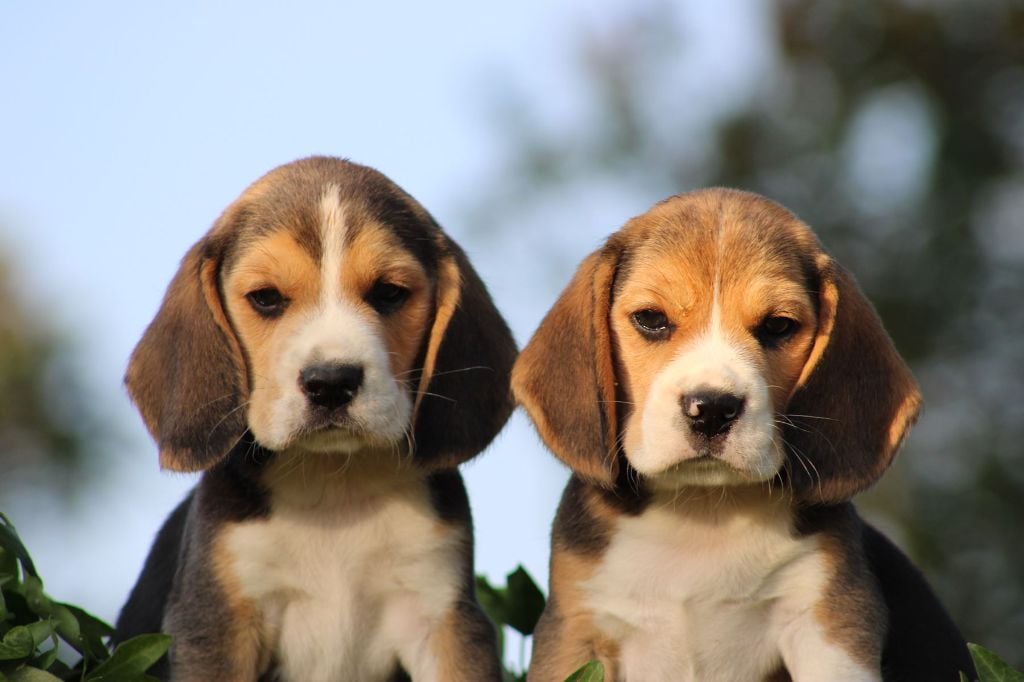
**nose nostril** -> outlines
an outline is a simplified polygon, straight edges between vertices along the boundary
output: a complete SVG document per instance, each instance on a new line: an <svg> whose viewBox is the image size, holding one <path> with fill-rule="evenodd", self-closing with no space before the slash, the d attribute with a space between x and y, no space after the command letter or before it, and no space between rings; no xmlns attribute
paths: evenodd
<svg viewBox="0 0 1024 682"><path fill-rule="evenodd" d="M682 405L684 413L688 419L691 430L709 438L727 431L742 412L745 404L744 398L732 394L707 391L683 396Z"/></svg>
<svg viewBox="0 0 1024 682"><path fill-rule="evenodd" d="M721 414L724 419L731 420L735 419L743 408L743 400L735 395L727 394L722 396L717 400L721 410Z"/></svg>
<svg viewBox="0 0 1024 682"><path fill-rule="evenodd" d="M685 396L683 400L683 405L685 414L692 419L699 418L703 414L704 402L700 397L694 396Z"/></svg>
<svg viewBox="0 0 1024 682"><path fill-rule="evenodd" d="M363 380L363 367L352 365L325 364L307 367L300 372L299 381L301 388L312 404L330 408L337 408L345 406L354 398L360 387Z"/></svg>

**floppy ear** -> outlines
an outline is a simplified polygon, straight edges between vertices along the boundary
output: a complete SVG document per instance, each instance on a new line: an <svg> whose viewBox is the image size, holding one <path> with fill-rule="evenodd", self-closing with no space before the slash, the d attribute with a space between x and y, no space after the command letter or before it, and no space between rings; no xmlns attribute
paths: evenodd
<svg viewBox="0 0 1024 682"><path fill-rule="evenodd" d="M613 487L618 475L617 431L615 379L610 334L609 307L614 276L618 261L618 251L609 245L585 258L569 284L547 314L514 366L512 380L513 392L517 400L526 410L548 448L574 471L588 481L609 489Z"/></svg>
<svg viewBox="0 0 1024 682"><path fill-rule="evenodd" d="M515 342L507 325L493 303L484 285L459 246L442 233L438 233L440 255L437 274L437 288L434 319L426 341L422 373L415 399L413 436L416 462L431 468L452 468L476 455L485 448L503 427L513 408L509 385L511 368L516 356Z"/></svg>
<svg viewBox="0 0 1024 682"><path fill-rule="evenodd" d="M818 256L819 290L819 324L812 350L786 408L792 423L785 428L785 440L789 449L787 469L797 496L814 503L833 503L845 500L874 483L884 473L920 410L921 398L917 384L892 342L870 302L864 297L852 276L824 253Z"/></svg>
<svg viewBox="0 0 1024 682"><path fill-rule="evenodd" d="M223 309L218 281L220 262L227 244L215 228L188 251L167 290L161 307L132 354L125 378L127 388L149 431L158 444L161 468L179 471L196 471L208 468L223 458L237 442L247 428L243 406L247 385L241 350Z"/></svg>

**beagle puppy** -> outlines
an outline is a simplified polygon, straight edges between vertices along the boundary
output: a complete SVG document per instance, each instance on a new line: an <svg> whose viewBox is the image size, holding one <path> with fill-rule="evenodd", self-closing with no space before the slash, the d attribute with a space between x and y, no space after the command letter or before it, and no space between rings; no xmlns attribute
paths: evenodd
<svg viewBox="0 0 1024 682"><path fill-rule="evenodd" d="M530 680L536 682L560 680L591 658L604 662L607 681L898 680L957 680L958 671L974 672L963 639L919 573L896 547L859 517L849 499L882 475L920 410L917 384L852 277L825 252L810 229L785 208L753 194L714 188L673 197L631 221L584 261L514 365L513 394L526 409L545 444L573 470L553 524L549 603L535 631Z"/></svg>
<svg viewBox="0 0 1024 682"><path fill-rule="evenodd" d="M501 680L494 630L475 600L470 508L457 465L485 449L513 409L508 380L516 350L512 335L464 254L420 204L376 170L335 158L313 157L279 167L249 186L185 256L159 311L131 356L126 386L157 444L163 469L204 472L197 486L165 522L117 624L117 639L160 630L175 637L168 657L157 675L187 681Z"/></svg>

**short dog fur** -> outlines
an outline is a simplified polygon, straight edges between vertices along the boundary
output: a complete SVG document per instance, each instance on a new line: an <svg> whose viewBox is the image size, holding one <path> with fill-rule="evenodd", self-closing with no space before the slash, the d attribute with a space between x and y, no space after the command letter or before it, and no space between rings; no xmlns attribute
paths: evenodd
<svg viewBox="0 0 1024 682"><path fill-rule="evenodd" d="M883 474L920 410L917 385L852 276L827 254L809 229L786 209L757 195L717 188L672 197L631 221L584 261L513 367L513 389L547 446L573 470L553 524L549 603L535 632L530 681L560 681L590 658L604 662L607 681L896 680L957 680L958 670L974 673L963 639L916 569L898 549L859 517L849 500Z"/></svg>
<svg viewBox="0 0 1024 682"><path fill-rule="evenodd" d="M278 167L249 187L186 254L158 312L131 357L125 385L159 447L160 463L167 470L205 472L197 486L165 522L117 624L117 639L161 630L174 636L170 655L156 672L162 677L196 682L259 680L500 680L494 631L474 598L472 520L458 465L483 450L504 424L512 407L507 383L516 348L507 327L462 251L415 200L378 172L340 159L314 157Z"/></svg>

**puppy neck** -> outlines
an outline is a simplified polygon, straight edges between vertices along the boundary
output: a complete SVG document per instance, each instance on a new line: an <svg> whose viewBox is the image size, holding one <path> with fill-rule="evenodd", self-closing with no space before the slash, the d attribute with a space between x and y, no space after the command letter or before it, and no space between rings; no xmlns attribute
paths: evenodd
<svg viewBox="0 0 1024 682"><path fill-rule="evenodd" d="M426 473L414 465L407 453L400 448L376 448L369 447L361 450L329 453L293 448L278 452L263 472L262 483L272 495L275 506L284 505L299 507L310 507L365 504L373 499L407 494L410 488L418 488L424 484Z"/></svg>
<svg viewBox="0 0 1024 682"><path fill-rule="evenodd" d="M744 485L710 486L683 486L674 490L658 489L652 490L648 509L656 512L685 518L689 522L716 525L746 520L759 521L791 517L793 501L791 495L781 487L769 489L765 483L755 483Z"/></svg>

